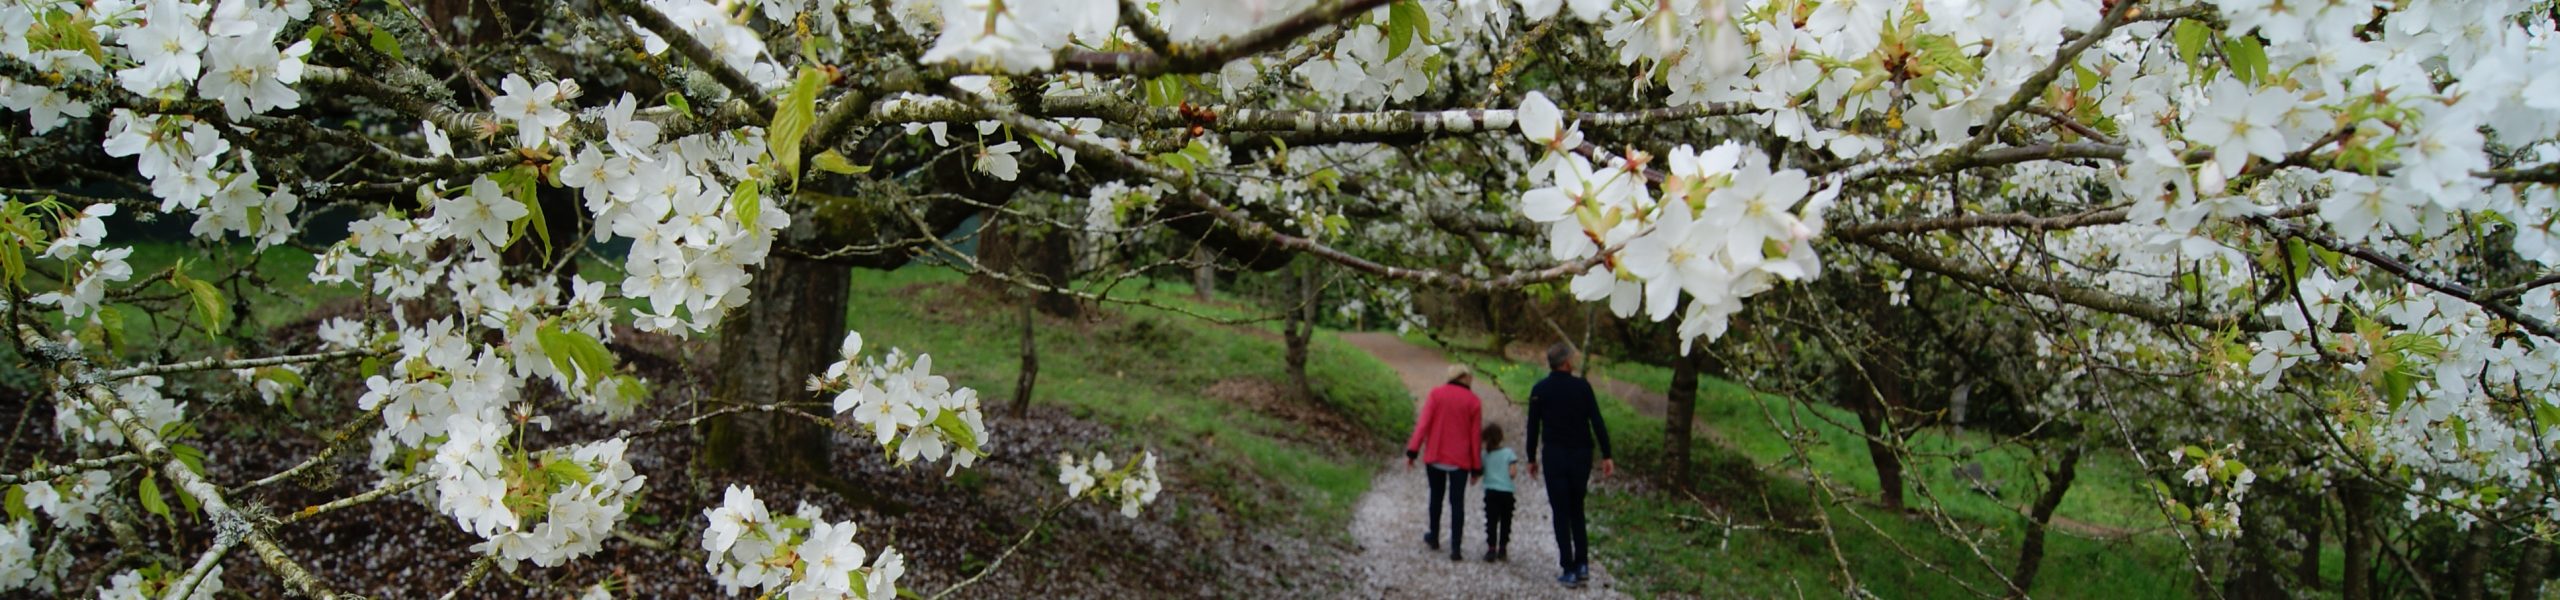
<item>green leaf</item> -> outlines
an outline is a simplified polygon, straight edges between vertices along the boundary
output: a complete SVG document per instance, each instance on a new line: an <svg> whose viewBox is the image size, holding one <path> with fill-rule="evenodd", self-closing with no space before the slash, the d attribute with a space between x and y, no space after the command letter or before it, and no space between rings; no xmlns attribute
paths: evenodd
<svg viewBox="0 0 2560 600"><path fill-rule="evenodd" d="M523 204L527 211L526 216L510 224L510 243L522 239L529 230L540 243L545 264L551 261L552 244L545 215L537 194L537 186L540 180L540 173L531 165L518 165L489 176L493 183L498 185L505 194Z"/></svg>
<svg viewBox="0 0 2560 600"><path fill-rule="evenodd" d="M316 24L309 27L301 38L307 41L311 41L316 44L325 37L330 36L330 30L324 25Z"/></svg>
<svg viewBox="0 0 2560 600"><path fill-rule="evenodd" d="M741 225L748 230L755 230L761 211L761 203L759 195L759 185L756 179L742 179L733 191L731 199Z"/></svg>
<svg viewBox="0 0 2560 600"><path fill-rule="evenodd" d="M542 470L554 485L570 482L581 484L591 483L592 475L586 468L572 460L550 460L543 463Z"/></svg>
<svg viewBox="0 0 2560 600"><path fill-rule="evenodd" d="M815 119L815 101L827 81L827 75L822 71L809 67L803 67L797 80L781 101L773 121L766 132L773 157L796 191L800 170L802 145Z"/></svg>
<svg viewBox="0 0 2560 600"><path fill-rule="evenodd" d="M16 288L24 279L26 268L26 259L17 244L0 245L0 276L5 276L7 285L11 288Z"/></svg>
<svg viewBox="0 0 2560 600"><path fill-rule="evenodd" d="M2185 19L2180 21L2173 27L2172 37L2181 61L2192 68L2197 66L2197 60L2212 34L2211 30L2201 21L2193 19Z"/></svg>
<svg viewBox="0 0 2560 600"><path fill-rule="evenodd" d="M405 55L396 38L389 32L367 21L358 20L363 24L363 28L369 31L369 38L368 43L371 48L396 60L405 61Z"/></svg>
<svg viewBox="0 0 2560 600"><path fill-rule="evenodd" d="M1157 107L1172 107L1180 104L1184 101L1185 89L1183 82L1178 75L1166 74L1147 80L1145 87L1146 98L1149 105Z"/></svg>
<svg viewBox="0 0 2560 600"><path fill-rule="evenodd" d="M2386 348L2392 351L2403 352L2431 359L2442 355L2445 349L2441 341L2434 336L2412 333L2403 333L2390 337Z"/></svg>
<svg viewBox="0 0 2560 600"><path fill-rule="evenodd" d="M682 116L689 118L695 118L694 113L687 98L679 92L671 91L665 95L665 102L677 111Z"/></svg>
<svg viewBox="0 0 2560 600"><path fill-rule="evenodd" d="M212 283L187 277L181 272L173 277L173 281L179 285L189 296L196 311L196 315L210 336L220 336L231 316L231 308L224 300L222 294Z"/></svg>
<svg viewBox="0 0 2560 600"><path fill-rule="evenodd" d="M2396 412L2408 398L2418 379L2418 378L2405 370L2396 368L2382 372L2381 381L2383 386L2384 398L2389 409Z"/></svg>
<svg viewBox="0 0 2560 600"><path fill-rule="evenodd" d="M95 312L108 347L112 349L121 350L127 346L127 325L124 311L111 308L105 308Z"/></svg>
<svg viewBox="0 0 2560 600"><path fill-rule="evenodd" d="M202 450L191 445L174 443L169 445L174 458L199 475L206 473L203 464L205 456Z"/></svg>
<svg viewBox="0 0 2560 600"><path fill-rule="evenodd" d="M550 323L539 327L536 332L536 339L545 354L549 356L558 370L575 380L577 374L583 372L588 381L599 381L612 371L612 359L605 347L593 337L582 332L560 330Z"/></svg>
<svg viewBox="0 0 2560 600"><path fill-rule="evenodd" d="M155 475L144 475L139 484L139 490L140 502L147 512L162 517L174 526L174 517L158 484Z"/></svg>
<svg viewBox="0 0 2560 600"><path fill-rule="evenodd" d="M2267 73L2268 61L2262 46L2254 36L2242 35L2227 39L2222 50L2233 71L2234 76L2247 83L2258 85Z"/></svg>
<svg viewBox="0 0 2560 600"><path fill-rule="evenodd" d="M26 492L23 486L5 486L5 506L6 514L14 521L25 521L33 518L32 510L26 501ZM46 484L42 482L32 482L38 484Z"/></svg>
<svg viewBox="0 0 2560 600"><path fill-rule="evenodd" d="M944 437L953 441L956 447L963 448L976 448L978 445L973 433L960 418L957 412L944 411L934 421L933 426L942 433Z"/></svg>
<svg viewBox="0 0 2560 600"><path fill-rule="evenodd" d="M848 159L836 150L830 149L815 156L812 166L819 170L842 175L856 175L870 172L872 167L854 164Z"/></svg>
<svg viewBox="0 0 2560 600"><path fill-rule="evenodd" d="M1420 3L1414 0L1400 0L1389 5L1388 25L1386 35L1389 48L1387 59L1392 60L1399 57L1408 50L1414 40L1428 36L1429 18Z"/></svg>

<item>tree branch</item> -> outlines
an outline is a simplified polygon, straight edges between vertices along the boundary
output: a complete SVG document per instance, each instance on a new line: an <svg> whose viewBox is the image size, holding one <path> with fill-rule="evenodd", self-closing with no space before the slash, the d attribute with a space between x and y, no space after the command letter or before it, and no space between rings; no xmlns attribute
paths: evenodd
<svg viewBox="0 0 2560 600"><path fill-rule="evenodd" d="M2555 330L2551 323L2523 313L2515 307L2482 294L2462 283L2428 274L2369 247L2351 243L2323 232L2303 227L2287 221L2258 217L2247 220L2252 224L2277 236L2294 238L2352 257L2408 282L2469 302L2546 340L2560 340L2560 330Z"/></svg>
<svg viewBox="0 0 2560 600"><path fill-rule="evenodd" d="M1572 277L1599 265L1608 264L1623 244L1609 245L1591 257L1536 270L1515 272L1501 277L1481 279L1438 270L1405 268L1377 263L1308 238L1286 234L1224 206L1197 188L1195 180L1180 170L1147 162L1113 147L1070 135L1054 124L974 100L973 105L1017 129L1075 149L1082 155L1102 158L1123 170L1175 185L1177 189L1174 199L1213 216L1220 223L1234 228L1246 238L1265 241L1284 250L1307 254L1377 276L1461 290L1509 289ZM957 98L974 98L970 93L945 89L945 95Z"/></svg>
<svg viewBox="0 0 2560 600"><path fill-rule="evenodd" d="M27 356L55 368L56 395L66 402L85 402L95 413L105 415L140 456L156 465L157 472L169 478L181 492L193 497L218 531L234 531L270 569L274 570L286 588L304 597L327 599L338 595L295 560L228 501L217 486L179 459L154 429L143 423L140 414L99 381L84 357L49 339L32 327L22 325L17 329L21 347L29 349Z"/></svg>
<svg viewBox="0 0 2560 600"><path fill-rule="evenodd" d="M1143 77L1171 73L1197 73L1215 71L1233 60L1279 48L1311 32L1358 16L1372 9L1388 4L1390 0L1321 0L1317 5L1259 29L1209 44L1172 44L1161 52L1106 52L1072 48L1062 51L1056 61L1058 70L1138 76Z"/></svg>
<svg viewBox="0 0 2560 600"><path fill-rule="evenodd" d="M615 11L632 18L643 27L651 31L704 70L736 96L750 105L759 117L769 120L775 113L776 107L753 82L735 68L722 60L688 32L664 14L635 0L607 0L606 5Z"/></svg>
<svg viewBox="0 0 2560 600"><path fill-rule="evenodd" d="M2094 288L2063 285L2048 281L2025 280L2004 276L1923 253L1873 237L1844 238L1845 240L1874 249L1903 264L1975 285L2042 297L2103 312L2131 317L2165 327L2184 326L2212 329L2235 325L2247 331L2267 331L2273 327L2256 318L2238 315L2214 316L2177 308L2155 305L2140 299Z"/></svg>
<svg viewBox="0 0 2560 600"><path fill-rule="evenodd" d="M145 365L98 374L100 383L142 376L209 370L231 370L316 362L346 358L369 356L377 353L370 350L344 350L311 354L278 356L238 360L208 359L159 365Z"/></svg>

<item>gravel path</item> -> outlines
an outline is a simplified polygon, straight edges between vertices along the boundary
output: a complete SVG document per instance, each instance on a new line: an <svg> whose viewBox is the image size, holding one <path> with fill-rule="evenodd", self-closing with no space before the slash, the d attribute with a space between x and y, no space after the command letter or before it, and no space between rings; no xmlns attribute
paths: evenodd
<svg viewBox="0 0 2560 600"><path fill-rule="evenodd" d="M1384 466L1356 507L1351 531L1360 548L1354 569L1365 578L1361 589L1367 596L1386 598L1619 598L1614 579L1602 565L1606 547L1593 548L1592 581L1582 590L1567 590L1556 584L1556 551L1544 487L1524 470L1519 478L1510 563L1482 563L1483 544L1481 487L1468 490L1466 562L1451 562L1444 552L1429 551L1420 541L1428 516L1428 487L1420 468L1406 470L1401 454L1383 459ZM1399 371L1417 399L1440 383L1448 362L1440 353L1383 333L1343 333L1341 339L1375 355ZM1480 383L1475 390L1484 401L1486 422L1503 424L1515 453L1522 450L1523 410L1493 385Z"/></svg>

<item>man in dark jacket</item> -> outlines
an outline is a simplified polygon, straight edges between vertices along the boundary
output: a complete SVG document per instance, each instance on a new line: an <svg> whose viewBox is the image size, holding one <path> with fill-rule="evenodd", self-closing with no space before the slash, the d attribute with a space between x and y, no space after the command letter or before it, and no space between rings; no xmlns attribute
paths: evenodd
<svg viewBox="0 0 2560 600"><path fill-rule="evenodd" d="M1543 479L1550 501L1560 566L1564 572L1556 580L1567 587L1579 588L1589 580L1587 537L1584 503L1596 445L1600 458L1598 465L1603 476L1614 474L1610 440L1590 384L1573 373L1578 356L1572 347L1561 342L1548 349L1547 360L1552 372L1531 389L1527 418L1528 467L1532 476L1539 476L1544 465Z"/></svg>

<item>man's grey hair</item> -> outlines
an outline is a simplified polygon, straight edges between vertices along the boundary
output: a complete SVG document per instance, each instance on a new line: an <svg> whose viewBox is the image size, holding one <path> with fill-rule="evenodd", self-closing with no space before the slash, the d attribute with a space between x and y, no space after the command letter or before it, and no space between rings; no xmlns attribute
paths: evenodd
<svg viewBox="0 0 2560 600"><path fill-rule="evenodd" d="M1568 342L1559 342L1550 346L1546 352L1546 360L1551 370L1562 370L1566 368L1568 362L1575 358L1576 352Z"/></svg>

